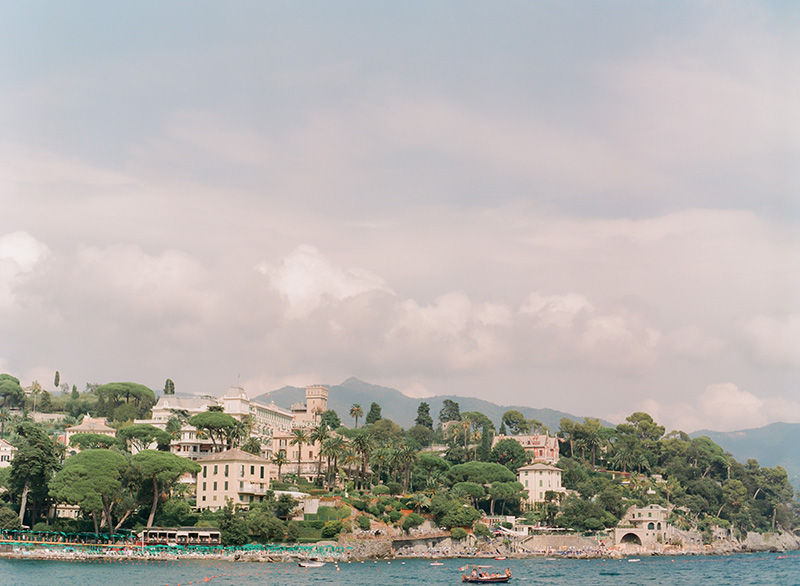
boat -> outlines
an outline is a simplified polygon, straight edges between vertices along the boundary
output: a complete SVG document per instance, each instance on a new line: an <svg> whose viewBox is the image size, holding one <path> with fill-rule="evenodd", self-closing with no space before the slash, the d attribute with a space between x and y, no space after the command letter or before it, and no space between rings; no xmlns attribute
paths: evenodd
<svg viewBox="0 0 800 586"><path fill-rule="evenodd" d="M494 560L501 561L507 560L507 556L496 556L494 559Z"/></svg>
<svg viewBox="0 0 800 586"><path fill-rule="evenodd" d="M310 568L316 568L321 567L325 565L325 562L317 561L306 561L302 562L299 562L298 565L299 567Z"/></svg>
<svg viewBox="0 0 800 586"><path fill-rule="evenodd" d="M465 566L466 573L462 575L462 582L469 583L507 583L511 577L511 571L509 567L502 573L491 572L493 566Z"/></svg>
<svg viewBox="0 0 800 586"><path fill-rule="evenodd" d="M436 561L437 562L431 562L430 566L444 566L444 563Z"/></svg>

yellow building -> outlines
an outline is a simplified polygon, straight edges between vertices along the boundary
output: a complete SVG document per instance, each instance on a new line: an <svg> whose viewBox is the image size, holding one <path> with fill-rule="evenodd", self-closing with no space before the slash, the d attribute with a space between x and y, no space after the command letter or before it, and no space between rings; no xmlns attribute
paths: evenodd
<svg viewBox="0 0 800 586"><path fill-rule="evenodd" d="M202 510L208 508L216 510L224 506L228 501L248 507L250 503L262 502L269 488L272 474L272 464L266 459L235 448L223 452L212 454L196 461L203 467L197 478L197 507Z"/></svg>

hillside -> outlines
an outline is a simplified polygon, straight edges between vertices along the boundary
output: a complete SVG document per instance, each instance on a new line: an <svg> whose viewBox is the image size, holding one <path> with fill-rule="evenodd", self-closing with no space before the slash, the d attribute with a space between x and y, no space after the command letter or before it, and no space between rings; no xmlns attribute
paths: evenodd
<svg viewBox="0 0 800 586"><path fill-rule="evenodd" d="M737 461L744 463L747 459L754 458L763 466L773 467L780 465L786 469L790 480L795 487L800 487L800 424L784 423L773 423L764 427L730 432L717 432L705 430L692 433L691 437L707 436L727 451L731 453Z"/></svg>
<svg viewBox="0 0 800 586"><path fill-rule="evenodd" d="M554 432L558 430L560 418L566 417L581 422L585 417L549 409L540 409L515 405L509 406L498 405L481 399L448 395L441 395L422 399L409 397L394 389L371 384L355 378L350 378L338 385L326 385L329 389L329 408L335 410L345 425L350 426L354 423L349 414L352 404L360 404L366 416L372 401L377 402L381 406L383 417L393 420L404 428L413 426L419 404L423 401L429 403L431 415L436 423L444 400L449 399L459 404L461 412L476 411L483 413L493 421L498 428L503 412L514 408L519 411L528 419L535 419L540 421ZM293 387L285 387L267 394L254 398L262 402L274 401L276 404L287 407L296 402L304 401L304 389ZM602 420L603 425L613 425Z"/></svg>

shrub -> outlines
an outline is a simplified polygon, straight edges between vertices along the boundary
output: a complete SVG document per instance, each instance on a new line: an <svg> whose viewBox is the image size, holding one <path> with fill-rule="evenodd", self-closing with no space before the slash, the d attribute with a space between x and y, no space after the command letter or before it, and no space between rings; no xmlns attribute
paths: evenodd
<svg viewBox="0 0 800 586"><path fill-rule="evenodd" d="M300 534L300 530L299 525L295 522L290 522L287 527L286 532L286 536L285 538L287 542L294 542L298 540Z"/></svg>
<svg viewBox="0 0 800 586"><path fill-rule="evenodd" d="M359 516L357 521L360 529L365 530L369 530L371 527L371 523L369 519L365 516Z"/></svg>
<svg viewBox="0 0 800 586"><path fill-rule="evenodd" d="M456 540L463 540L467 535L467 531L460 527L454 527L451 531L451 537Z"/></svg>
<svg viewBox="0 0 800 586"><path fill-rule="evenodd" d="M409 531L414 528L419 526L425 522L425 520L422 516L415 513L412 513L407 516L403 522L402 528L406 531Z"/></svg>
<svg viewBox="0 0 800 586"><path fill-rule="evenodd" d="M474 534L479 537L488 537L492 534L489 528L485 524L481 523L476 523L474 527Z"/></svg>
<svg viewBox="0 0 800 586"><path fill-rule="evenodd" d="M393 510L388 513L388 516L391 522L394 523L401 519L403 514L398 511L394 510Z"/></svg>
<svg viewBox="0 0 800 586"><path fill-rule="evenodd" d="M322 528L321 537L324 539L336 537L343 530L343 525L341 521L337 520L333 520L325 523L324 527Z"/></svg>
<svg viewBox="0 0 800 586"><path fill-rule="evenodd" d="M378 495L386 495L390 493L390 490L387 485L376 485L372 490L373 494Z"/></svg>
<svg viewBox="0 0 800 586"><path fill-rule="evenodd" d="M402 494L403 490L403 485L399 483L395 482L390 482L386 485L389 490L389 493L393 495L398 495Z"/></svg>

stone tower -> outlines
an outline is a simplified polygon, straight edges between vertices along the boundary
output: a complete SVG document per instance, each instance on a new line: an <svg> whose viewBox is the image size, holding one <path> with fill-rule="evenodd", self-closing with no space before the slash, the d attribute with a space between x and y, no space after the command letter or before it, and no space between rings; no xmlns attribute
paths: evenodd
<svg viewBox="0 0 800 586"><path fill-rule="evenodd" d="M321 414L327 410L328 388L322 385L311 385L306 387L306 392L305 390L307 412L312 421L316 421Z"/></svg>

